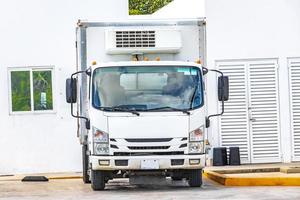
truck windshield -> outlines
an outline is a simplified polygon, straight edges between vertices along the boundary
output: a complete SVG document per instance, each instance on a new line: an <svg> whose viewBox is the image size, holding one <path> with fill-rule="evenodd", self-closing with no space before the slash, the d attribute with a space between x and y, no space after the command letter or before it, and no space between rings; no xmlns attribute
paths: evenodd
<svg viewBox="0 0 300 200"><path fill-rule="evenodd" d="M112 111L132 110L139 111L154 111L167 110L172 111L185 110L189 110L201 107L203 104L203 95L201 71L197 67L181 66L135 66L133 67L106 67L94 69L92 83L92 103L94 108Z"/></svg>

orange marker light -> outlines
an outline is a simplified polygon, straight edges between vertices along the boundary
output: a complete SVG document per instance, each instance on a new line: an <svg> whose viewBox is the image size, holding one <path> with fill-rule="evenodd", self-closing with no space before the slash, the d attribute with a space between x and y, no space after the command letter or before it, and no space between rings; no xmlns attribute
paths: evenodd
<svg viewBox="0 0 300 200"><path fill-rule="evenodd" d="M201 64L201 60L199 59L198 58L195 62L198 64Z"/></svg>
<svg viewBox="0 0 300 200"><path fill-rule="evenodd" d="M154 60L159 61L161 60L160 57L155 57L157 58Z"/></svg>
<svg viewBox="0 0 300 200"><path fill-rule="evenodd" d="M210 145L209 140L206 139L205 142L206 145Z"/></svg>
<svg viewBox="0 0 300 200"><path fill-rule="evenodd" d="M144 57L144 61L149 61L149 58L148 57Z"/></svg>
<svg viewBox="0 0 300 200"><path fill-rule="evenodd" d="M97 65L97 63L98 62L94 61L93 60L92 65Z"/></svg>

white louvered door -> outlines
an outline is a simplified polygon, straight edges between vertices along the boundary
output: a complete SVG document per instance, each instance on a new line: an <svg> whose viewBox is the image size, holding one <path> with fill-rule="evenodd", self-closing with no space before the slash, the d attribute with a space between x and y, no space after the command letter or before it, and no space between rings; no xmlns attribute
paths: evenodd
<svg viewBox="0 0 300 200"><path fill-rule="evenodd" d="M300 161L300 58L294 58L288 60L289 67L290 87L290 95L291 115L292 125L291 123L292 131L292 160L295 161Z"/></svg>
<svg viewBox="0 0 300 200"><path fill-rule="evenodd" d="M251 163L256 163L281 162L281 155L279 127L279 115L278 94L277 71L278 67L277 60L264 60L260 61L253 61L248 63L248 67L249 109L250 124L251 152Z"/></svg>
<svg viewBox="0 0 300 200"><path fill-rule="evenodd" d="M225 103L225 113L220 119L220 140L221 146L240 146L241 158L242 163L260 163L281 162L280 146L278 94L277 73L277 60L273 59L267 59L265 60L239 61L226 61L217 63L218 67L224 74L229 76L230 94L229 101Z"/></svg>
<svg viewBox="0 0 300 200"><path fill-rule="evenodd" d="M229 84L230 92L229 101L225 102L225 113L221 116L220 125L220 129L221 133L220 136L221 146L226 147L239 147L240 151L241 159L242 163L250 163L249 134L249 119L248 110L247 79L246 64L242 62L226 62L222 63L218 63L218 67L224 74L229 76Z"/></svg>

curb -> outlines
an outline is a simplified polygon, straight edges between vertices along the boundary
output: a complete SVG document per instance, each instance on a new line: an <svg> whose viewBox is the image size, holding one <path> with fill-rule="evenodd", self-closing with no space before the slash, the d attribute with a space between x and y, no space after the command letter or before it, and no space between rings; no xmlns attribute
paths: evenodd
<svg viewBox="0 0 300 200"><path fill-rule="evenodd" d="M82 177L82 175L72 175L68 176L44 176L50 180L59 180L76 179L81 179ZM10 176L4 177L0 177L0 182L18 181L20 181L26 176L15 175L17 176Z"/></svg>
<svg viewBox="0 0 300 200"><path fill-rule="evenodd" d="M205 170L204 175L210 179L219 183L225 186L300 186L300 175L296 177L283 177L279 176L275 177L254 177L250 175L247 177L231 177L227 176L224 174L219 173L215 171L206 171Z"/></svg>

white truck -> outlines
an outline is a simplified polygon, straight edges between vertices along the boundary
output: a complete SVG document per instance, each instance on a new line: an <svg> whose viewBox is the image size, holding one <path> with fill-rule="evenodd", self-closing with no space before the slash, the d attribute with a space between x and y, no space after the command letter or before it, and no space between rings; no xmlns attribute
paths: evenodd
<svg viewBox="0 0 300 200"><path fill-rule="evenodd" d="M76 31L77 39L76 43L77 51L77 71L66 80L66 101L71 104L71 116L78 118L78 135L82 148L83 170L83 181L91 184L93 190L103 190L108 181L117 177L129 177L130 183L139 184L151 183L165 180L167 176L175 180L186 179L191 187L199 187L202 183L202 170L206 162L206 132L211 117L221 115L224 111L224 101L228 100L228 77L223 76L222 72L205 68L205 19L193 19L189 20L171 20L112 22L99 22L79 21ZM222 110L220 114L208 115L206 110L205 83L206 74L211 71L219 73L217 91L219 100L222 104ZM194 60L201 60L202 65Z"/></svg>

